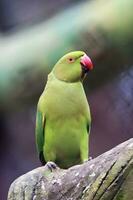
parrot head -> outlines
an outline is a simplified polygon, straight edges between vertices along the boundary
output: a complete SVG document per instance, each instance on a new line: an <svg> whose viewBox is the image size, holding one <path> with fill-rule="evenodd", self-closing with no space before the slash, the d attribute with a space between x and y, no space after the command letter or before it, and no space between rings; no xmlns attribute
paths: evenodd
<svg viewBox="0 0 133 200"><path fill-rule="evenodd" d="M75 52L71 52L63 56L56 64L53 69L53 72L56 78L58 78L60 80L68 82L74 82L83 80L86 75L89 71L93 69L93 65L91 59L84 53L86 52L80 51L73 51Z"/></svg>

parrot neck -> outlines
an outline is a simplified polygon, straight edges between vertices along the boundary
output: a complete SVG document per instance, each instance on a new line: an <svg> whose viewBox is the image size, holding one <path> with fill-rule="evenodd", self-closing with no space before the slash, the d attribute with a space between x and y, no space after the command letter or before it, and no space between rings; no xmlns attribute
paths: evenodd
<svg viewBox="0 0 133 200"><path fill-rule="evenodd" d="M73 83L82 82L80 83L84 82L82 80L70 81L69 81L65 79L60 79L55 75L53 71L51 71L48 75L48 80L55 80L55 79L62 82L69 83Z"/></svg>

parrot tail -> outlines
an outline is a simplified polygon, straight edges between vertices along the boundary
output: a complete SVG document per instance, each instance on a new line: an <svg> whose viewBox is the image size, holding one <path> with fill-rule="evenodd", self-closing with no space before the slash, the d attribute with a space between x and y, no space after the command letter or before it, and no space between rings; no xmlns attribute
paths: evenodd
<svg viewBox="0 0 133 200"><path fill-rule="evenodd" d="M45 166L46 162L44 158L43 151L41 151L39 155L39 158L43 166L44 164Z"/></svg>

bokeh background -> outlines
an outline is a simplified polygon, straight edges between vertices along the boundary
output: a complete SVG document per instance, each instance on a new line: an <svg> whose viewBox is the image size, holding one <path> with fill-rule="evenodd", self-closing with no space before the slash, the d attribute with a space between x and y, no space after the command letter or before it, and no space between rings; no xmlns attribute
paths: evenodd
<svg viewBox="0 0 133 200"><path fill-rule="evenodd" d="M46 82L47 76L56 61L64 54L72 50L84 50L92 59L95 67L93 71L89 73L84 85L91 109L92 115L92 126L90 144L90 156L95 157L133 136L133 14L132 10L133 6L133 0L127 0L61 0L55 1L41 0L0 0L0 200L6 199L9 186L14 179L23 174L41 165L40 164L36 151L34 138L36 107L38 100Z"/></svg>

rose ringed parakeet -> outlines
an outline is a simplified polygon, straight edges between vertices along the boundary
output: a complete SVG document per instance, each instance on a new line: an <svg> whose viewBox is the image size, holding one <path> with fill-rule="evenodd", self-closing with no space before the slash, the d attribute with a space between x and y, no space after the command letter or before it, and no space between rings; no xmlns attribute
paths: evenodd
<svg viewBox="0 0 133 200"><path fill-rule="evenodd" d="M38 153L43 166L46 162L51 161L55 162L58 166L63 168L67 168L73 165L81 163L88 159L88 144L90 128L91 120L90 111L86 96L82 84L83 80L88 71L89 71L94 67L89 57L82 51L75 51L67 54L60 59L55 65L48 77L47 83L43 92L39 100L37 108L36 125L36 141Z"/></svg>

